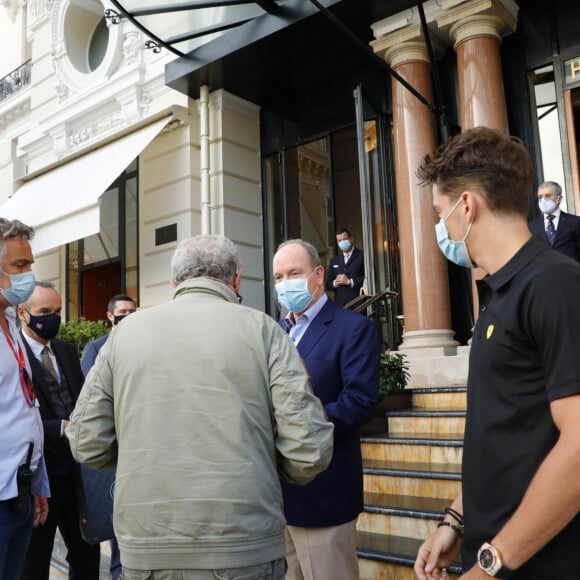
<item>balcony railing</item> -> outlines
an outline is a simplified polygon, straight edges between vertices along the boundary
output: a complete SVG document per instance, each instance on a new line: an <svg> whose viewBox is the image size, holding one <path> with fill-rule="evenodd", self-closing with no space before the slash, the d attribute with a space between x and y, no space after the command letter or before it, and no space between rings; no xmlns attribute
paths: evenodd
<svg viewBox="0 0 580 580"><path fill-rule="evenodd" d="M31 60L29 60L11 72L0 80L0 102L10 97L18 92L30 83L31 79Z"/></svg>

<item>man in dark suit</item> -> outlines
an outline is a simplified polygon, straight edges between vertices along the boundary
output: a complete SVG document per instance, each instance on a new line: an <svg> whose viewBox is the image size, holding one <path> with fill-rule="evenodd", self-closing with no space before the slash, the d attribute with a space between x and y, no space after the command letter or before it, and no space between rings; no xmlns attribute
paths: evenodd
<svg viewBox="0 0 580 580"><path fill-rule="evenodd" d="M336 238L340 253L331 259L328 269L326 281L326 289L330 292L334 292L334 300L335 304L342 307L360 294L360 290L364 282L365 275L364 264L364 256L363 252L354 246L350 232L346 228L342 228L337 233Z"/></svg>
<svg viewBox="0 0 580 580"><path fill-rule="evenodd" d="M378 393L380 340L373 323L365 316L337 307L324 293L324 270L315 246L301 240L290 240L280 246L272 262L279 303L290 311L281 323L297 346L309 373L314 393L322 401L328 418L334 425L334 449L330 467L305 486L282 484L286 520L286 541L288 569L286 580L309 578L316 580L353 580L359 578L355 535L357 518L363 507L363 483L359 428L373 416Z"/></svg>
<svg viewBox="0 0 580 580"><path fill-rule="evenodd" d="M562 190L559 184L550 180L541 184L538 189L538 207L543 214L529 222L529 228L532 234L549 242L553 248L577 261L580 261L580 217L563 212L559 207L562 200Z"/></svg>
<svg viewBox="0 0 580 580"><path fill-rule="evenodd" d="M69 578L79 580L99 580L100 545L90 546L81 536L78 505L80 478L79 466L73 459L64 431L82 386L84 378L75 349L66 342L54 339L60 326L62 302L59 294L51 282L37 282L33 293L29 299L18 307L18 313L22 326L21 332L31 366L33 387L39 403L45 436L44 451L51 493L49 500L49 513L45 525L34 529L28 552L22 580L49 580L50 564L56 530L58 526L67 548L67 560L69 564Z"/></svg>
<svg viewBox="0 0 580 580"><path fill-rule="evenodd" d="M123 294L117 294L110 299L107 308L106 315L112 326L116 326L122 319L136 311L136 305L134 301L130 296ZM106 334L101 337L88 343L83 350L81 361L81 367L85 377L94 365L97 356L100 350L107 340L109 335ZM112 580L119 580L122 576L122 567L120 557L120 552L116 538L114 537L109 540L111 553L110 566L110 572Z"/></svg>
<svg viewBox="0 0 580 580"><path fill-rule="evenodd" d="M136 311L136 305L134 301L130 296L123 294L119 294L112 297L108 303L106 315L112 326L116 326L124 317ZM81 367L85 377L93 365L100 350L107 340L109 335L107 334L95 340L88 343L84 348L81 360Z"/></svg>

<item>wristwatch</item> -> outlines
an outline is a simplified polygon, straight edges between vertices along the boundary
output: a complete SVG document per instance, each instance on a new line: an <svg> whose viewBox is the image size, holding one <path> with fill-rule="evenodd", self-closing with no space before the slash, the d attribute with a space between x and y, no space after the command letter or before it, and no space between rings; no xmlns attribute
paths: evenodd
<svg viewBox="0 0 580 580"><path fill-rule="evenodd" d="M479 566L487 575L498 578L507 579L513 575L514 571L504 566L499 551L494 546L489 543L485 542L480 547L477 554L477 558Z"/></svg>

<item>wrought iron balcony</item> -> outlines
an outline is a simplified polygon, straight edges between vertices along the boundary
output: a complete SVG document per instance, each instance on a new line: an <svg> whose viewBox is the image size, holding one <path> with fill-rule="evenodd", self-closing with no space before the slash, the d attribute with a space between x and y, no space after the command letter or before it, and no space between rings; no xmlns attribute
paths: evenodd
<svg viewBox="0 0 580 580"><path fill-rule="evenodd" d="M29 60L11 72L0 80L0 102L10 97L18 92L31 83L31 60Z"/></svg>

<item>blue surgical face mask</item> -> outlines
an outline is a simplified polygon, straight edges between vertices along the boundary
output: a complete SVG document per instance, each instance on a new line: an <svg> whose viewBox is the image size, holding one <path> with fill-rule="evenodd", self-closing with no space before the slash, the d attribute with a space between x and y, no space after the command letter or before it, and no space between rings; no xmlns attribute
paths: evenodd
<svg viewBox="0 0 580 580"><path fill-rule="evenodd" d="M338 245L341 251L347 252L351 247L351 241L347 239L344 239L340 241L339 240Z"/></svg>
<svg viewBox="0 0 580 580"><path fill-rule="evenodd" d="M308 276L303 278L285 279L275 284L275 288L278 296L278 300L282 306L295 313L303 311L313 299L313 295L308 292L308 280L312 273Z"/></svg>
<svg viewBox="0 0 580 580"><path fill-rule="evenodd" d="M26 302L33 292L35 287L35 274L31 271L18 274L8 274L0 269L0 271L10 278L11 286L5 289L1 289L0 292L9 303L13 305L17 305Z"/></svg>
<svg viewBox="0 0 580 580"><path fill-rule="evenodd" d="M467 231L464 237L461 241L454 241L449 239L448 231L445 222L457 207L462 199L460 197L456 203L445 218L441 218L439 222L435 227L437 242L441 251L448 260L460 266L467 268L472 268L476 267L470 259L465 241L471 231L472 223L469 224Z"/></svg>

